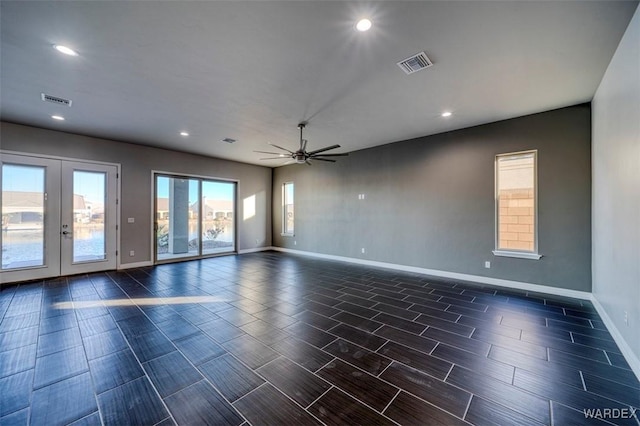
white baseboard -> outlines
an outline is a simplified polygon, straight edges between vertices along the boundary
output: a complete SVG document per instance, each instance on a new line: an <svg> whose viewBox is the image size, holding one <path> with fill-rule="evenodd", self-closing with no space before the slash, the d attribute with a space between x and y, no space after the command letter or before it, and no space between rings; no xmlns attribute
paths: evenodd
<svg viewBox="0 0 640 426"><path fill-rule="evenodd" d="M131 263L121 264L117 266L117 270L122 270L136 268L144 267L153 266L153 262L151 261L141 261L143 262L139 262Z"/></svg>
<svg viewBox="0 0 640 426"><path fill-rule="evenodd" d="M621 351L623 356L630 366L639 381L640 379L640 360L636 354L633 351L617 328L605 309L592 293L590 299L604 323L608 330L611 334Z"/></svg>
<svg viewBox="0 0 640 426"><path fill-rule="evenodd" d="M403 265L369 260L338 256L278 247L271 247L272 250L308 256L357 264L384 268L408 272L412 272L439 277L479 283L514 289L518 289L535 292L587 300L591 300L591 293L589 292L566 289L510 280L445 271Z"/></svg>
<svg viewBox="0 0 640 426"><path fill-rule="evenodd" d="M264 247L260 247L247 249L238 250L238 254L245 254L259 252L265 251L269 251L274 250L274 247L268 246Z"/></svg>

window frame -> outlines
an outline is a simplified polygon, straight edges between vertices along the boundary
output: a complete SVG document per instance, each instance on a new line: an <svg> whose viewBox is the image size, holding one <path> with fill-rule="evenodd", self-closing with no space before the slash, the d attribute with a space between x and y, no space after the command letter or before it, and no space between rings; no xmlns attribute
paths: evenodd
<svg viewBox="0 0 640 426"><path fill-rule="evenodd" d="M287 226L287 198L286 194L288 185L291 185L291 189L292 199L291 205L295 206L295 191L295 186L293 181L287 181L282 184L282 213L281 217L282 221L282 227L281 236L295 236L295 213L293 218L294 223L293 230L289 230ZM294 212L295 208L294 206Z"/></svg>
<svg viewBox="0 0 640 426"><path fill-rule="evenodd" d="M494 239L495 237L493 254L496 256L517 258L535 260L539 260L542 256L539 252L539 240L538 235L539 231L538 208L538 150L529 150L505 153L496 155L494 161L494 214L495 218ZM533 155L533 178L534 200L533 223L534 227L533 238L533 250L501 249L499 245L500 231L500 227L499 178L499 159L505 157L527 156L525 155Z"/></svg>

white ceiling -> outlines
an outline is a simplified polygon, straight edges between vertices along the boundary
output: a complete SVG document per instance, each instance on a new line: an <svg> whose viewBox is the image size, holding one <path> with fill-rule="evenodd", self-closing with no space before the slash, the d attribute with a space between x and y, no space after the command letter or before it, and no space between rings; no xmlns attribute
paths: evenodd
<svg viewBox="0 0 640 426"><path fill-rule="evenodd" d="M629 1L487 1L359 2L337 1L175 1L171 2L1 1L1 120L99 137L173 149L261 165L277 166L285 161L260 161L254 150L273 151L268 142L294 149L298 143L298 121L310 121L305 133L311 150L338 143L347 152L590 101L638 3ZM395 63L424 50L435 66L407 76ZM40 101L41 92L73 100L71 109ZM366 15L375 23L370 32L360 33L354 30L355 20ZM77 58L63 55L51 48L54 43L67 45L79 51ZM51 114L64 114L65 122L52 121ZM448 120L439 116L445 109L454 112ZM225 137L237 139L235 145L219 141ZM178 135L183 129L192 134L187 139Z"/></svg>

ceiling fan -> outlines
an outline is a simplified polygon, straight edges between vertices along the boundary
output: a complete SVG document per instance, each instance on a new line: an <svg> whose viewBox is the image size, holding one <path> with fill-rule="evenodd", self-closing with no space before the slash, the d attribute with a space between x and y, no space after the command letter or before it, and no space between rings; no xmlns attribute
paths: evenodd
<svg viewBox="0 0 640 426"><path fill-rule="evenodd" d="M271 143L269 144L274 147L287 152L287 154L263 151L253 151L259 153L276 155L277 157L260 158L260 160L282 159L288 157L292 158L286 164L294 163L311 165L311 160L316 160L330 162L335 162L335 160L327 157L331 157L348 156L348 153L330 154L323 154L324 152L341 147L338 144L319 149L312 151L306 151L307 140L302 137L303 130L306 126L307 122L302 122L297 125L300 130L300 148L295 152Z"/></svg>

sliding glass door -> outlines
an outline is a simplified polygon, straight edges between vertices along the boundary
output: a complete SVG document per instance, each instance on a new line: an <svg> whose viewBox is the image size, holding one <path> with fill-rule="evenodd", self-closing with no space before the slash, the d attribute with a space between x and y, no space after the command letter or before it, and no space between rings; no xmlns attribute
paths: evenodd
<svg viewBox="0 0 640 426"><path fill-rule="evenodd" d="M234 220L236 192L236 183L196 177L176 176L162 174L155 174L155 261L159 262L185 258L194 258L235 251L235 224Z"/></svg>

